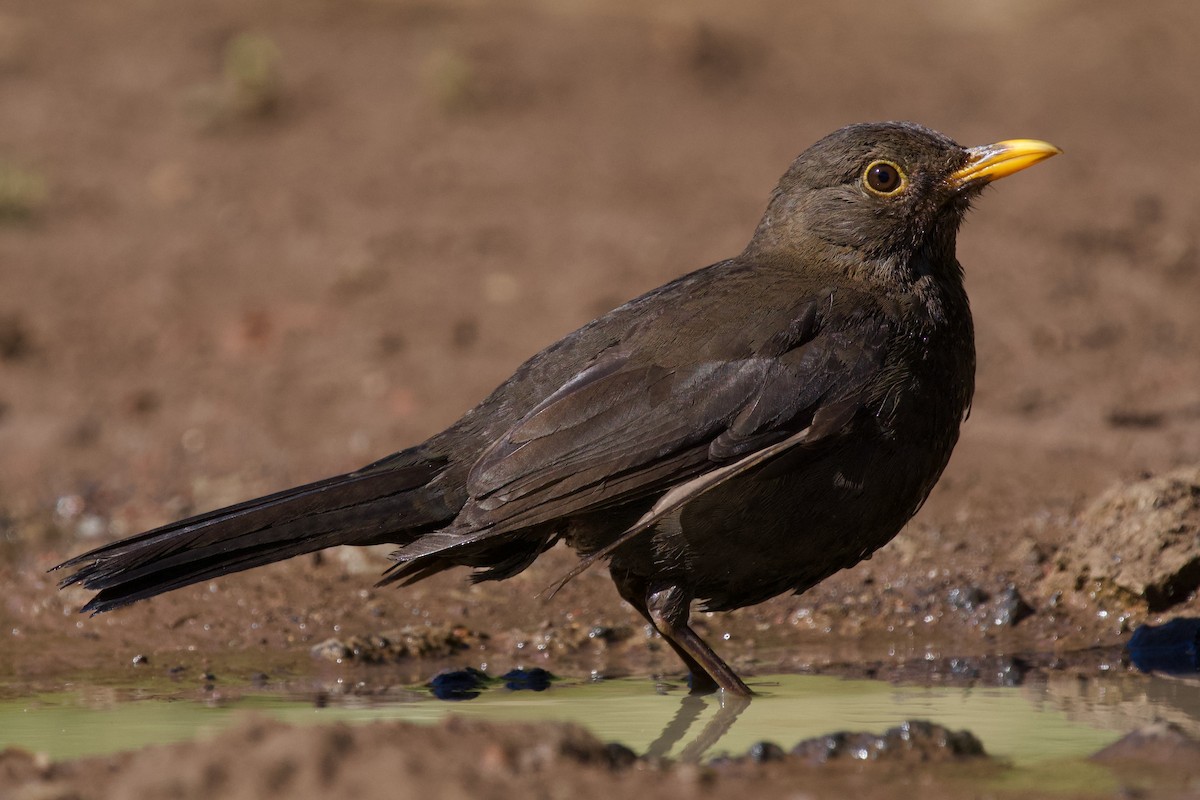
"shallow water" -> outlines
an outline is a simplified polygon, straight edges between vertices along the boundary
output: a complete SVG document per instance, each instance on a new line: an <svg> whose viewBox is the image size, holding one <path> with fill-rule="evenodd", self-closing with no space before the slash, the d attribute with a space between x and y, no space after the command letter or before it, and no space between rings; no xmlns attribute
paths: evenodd
<svg viewBox="0 0 1200 800"><path fill-rule="evenodd" d="M111 686L76 684L64 691L0 701L0 749L12 744L60 758L109 752L210 735L231 724L238 715L251 709L291 723L356 722L397 719L432 723L451 713L492 720L529 721L561 720L581 723L603 740L621 742L634 750L685 759L744 753L752 744L766 740L789 748L802 739L842 730L880 732L907 719L923 719L975 733L989 754L1005 759L1016 768L1005 773L1004 783L1034 782L1065 789L1104 786L1109 774L1083 760L1125 733L1154 719L1166 719L1200 732L1200 684L1133 674L1087 679L1051 674L1012 688L902 687L880 681L792 675L760 677L751 683L761 695L746 705L688 696L682 686L660 687L647 680L621 679L596 683L559 681L543 692L487 688L475 699L458 702L435 700L424 687L389 689L379 695L361 685L346 687L348 694L240 689L225 695L183 692L173 685Z"/></svg>

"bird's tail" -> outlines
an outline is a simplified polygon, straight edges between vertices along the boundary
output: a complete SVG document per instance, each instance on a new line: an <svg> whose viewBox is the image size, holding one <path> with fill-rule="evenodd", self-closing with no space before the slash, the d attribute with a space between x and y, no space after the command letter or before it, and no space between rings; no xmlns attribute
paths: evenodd
<svg viewBox="0 0 1200 800"><path fill-rule="evenodd" d="M447 465L443 457L378 470L372 468L327 479L175 522L95 549L58 565L55 569L77 569L60 583L61 587L79 584L98 593L84 606L83 611L104 612L187 585L337 545L365 545L402 541L445 524L454 514L437 491L426 487Z"/></svg>

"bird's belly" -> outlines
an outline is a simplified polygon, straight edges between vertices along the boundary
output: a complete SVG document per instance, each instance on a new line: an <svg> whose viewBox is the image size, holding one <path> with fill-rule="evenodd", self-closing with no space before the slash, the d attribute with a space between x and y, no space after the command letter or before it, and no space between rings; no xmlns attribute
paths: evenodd
<svg viewBox="0 0 1200 800"><path fill-rule="evenodd" d="M669 571L681 570L684 583L713 611L753 604L786 591L802 591L839 570L854 565L891 540L921 505L946 464L952 442L912 448L878 440L832 451L821 459L802 453L793 466L781 461L717 487L696 499L655 531L652 544L657 565Z"/></svg>

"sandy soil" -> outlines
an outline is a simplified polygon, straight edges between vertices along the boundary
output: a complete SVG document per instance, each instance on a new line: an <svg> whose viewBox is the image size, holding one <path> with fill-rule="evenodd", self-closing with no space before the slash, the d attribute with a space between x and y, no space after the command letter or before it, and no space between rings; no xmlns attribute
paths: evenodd
<svg viewBox="0 0 1200 800"><path fill-rule="evenodd" d="M1050 139L1067 154L990 191L968 221L959 244L978 327L979 375L975 408L947 473L919 517L873 559L806 594L702 621L733 662L748 673L803 669L902 675L915 662L932 681L945 657L1018 655L1053 668L1086 646L1118 646L1138 622L1200 612L1190 573L1167 605L1103 583L1071 543L1109 524L1088 506L1107 489L1200 463L1200 161L1195 158L1198 5L1175 1L1144 15L1118 0L967 4L937 0L917 10L866 0L815 10L790 2L511 2L203 2L180 6L129 1L4 0L0 5L0 581L0 674L10 686L52 686L65 675L122 667L134 656L243 671L312 669L311 645L388 632L412 645L395 657L419 679L448 662L543 666L561 674L648 674L677 667L596 569L547 604L535 596L572 563L557 551L508 584L468 588L456 574L401 592L371 590L381 553L335 552L188 589L100 619L77 618L82 592L59 593L43 569L93 544L194 512L358 466L428 436L469 408L530 353L626 298L742 248L779 173L812 140L852 120L913 118L971 144L1022 136Z"/></svg>

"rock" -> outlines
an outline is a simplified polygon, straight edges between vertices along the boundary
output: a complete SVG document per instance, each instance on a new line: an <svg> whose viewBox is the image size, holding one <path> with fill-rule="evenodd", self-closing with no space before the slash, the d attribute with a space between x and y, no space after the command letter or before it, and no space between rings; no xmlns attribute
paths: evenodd
<svg viewBox="0 0 1200 800"><path fill-rule="evenodd" d="M956 609L968 612L972 612L979 606L987 601L989 595L981 588L974 585L953 588L948 592L947 599L951 606Z"/></svg>
<svg viewBox="0 0 1200 800"><path fill-rule="evenodd" d="M20 783L33 782L46 776L49 770L49 759L42 754L36 754L14 746L10 746L0 749L0 787L14 786Z"/></svg>
<svg viewBox="0 0 1200 800"><path fill-rule="evenodd" d="M340 663L350 658L351 651L348 645L335 637L331 637L311 647L310 654L312 658Z"/></svg>
<svg viewBox="0 0 1200 800"><path fill-rule="evenodd" d="M751 761L758 763L783 760L786 756L785 751L778 745L772 742L766 741L760 741L751 746L748 751L748 755Z"/></svg>
<svg viewBox="0 0 1200 800"><path fill-rule="evenodd" d="M624 769L630 767L638 761L638 756L632 749L618 742L610 742L605 744L603 749L604 757L610 767L614 769Z"/></svg>
<svg viewBox="0 0 1200 800"><path fill-rule="evenodd" d="M441 700L458 701L473 699L479 696L482 690L491 680L483 671L473 668L443 672L435 676L428 684L434 696Z"/></svg>
<svg viewBox="0 0 1200 800"><path fill-rule="evenodd" d="M1135 630L1127 645L1130 658L1136 668L1144 672L1156 672L1178 675L1194 674L1200 671L1200 618L1178 618L1159 626L1143 625Z"/></svg>
<svg viewBox="0 0 1200 800"><path fill-rule="evenodd" d="M338 663L349 661L372 664L391 663L411 658L446 658L468 647L482 637L461 626L446 627L406 626L398 631L362 636L353 636L346 639L331 638L314 645L309 651L313 658L328 660Z"/></svg>
<svg viewBox="0 0 1200 800"><path fill-rule="evenodd" d="M529 669L513 669L501 676L506 688L515 691L527 690L540 692L549 688L555 676L543 668L536 667Z"/></svg>
<svg viewBox="0 0 1200 800"><path fill-rule="evenodd" d="M970 731L952 731L940 725L926 721L910 720L881 734L841 732L802 741L792 749L791 756L814 765L843 760L904 762L919 763L986 757L982 743Z"/></svg>
<svg viewBox="0 0 1200 800"><path fill-rule="evenodd" d="M1006 627L1013 626L1034 613L1034 609L1024 600L1015 586L1009 585L997 598L994 604L991 616L992 623L999 627Z"/></svg>
<svg viewBox="0 0 1200 800"><path fill-rule="evenodd" d="M1116 486L1103 494L1077 518L1073 538L1057 553L1056 572L1049 576L1050 589L1057 587L1080 591L1092 588L1120 597L1145 601L1151 613L1161 611L1186 599L1200 584L1200 467L1190 467L1128 485Z"/></svg>
<svg viewBox="0 0 1200 800"><path fill-rule="evenodd" d="M1110 764L1135 764L1177 767L1182 770L1187 769L1192 775L1200 771L1200 742L1190 736L1181 728L1173 723L1157 722L1132 732L1091 756L1090 760Z"/></svg>

